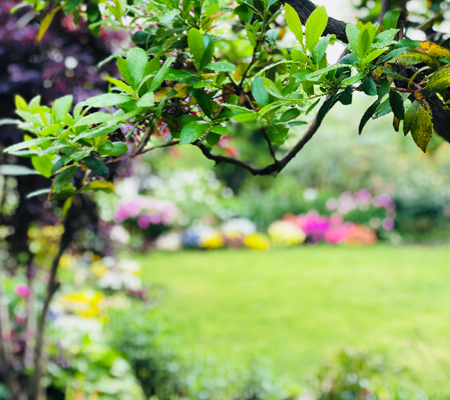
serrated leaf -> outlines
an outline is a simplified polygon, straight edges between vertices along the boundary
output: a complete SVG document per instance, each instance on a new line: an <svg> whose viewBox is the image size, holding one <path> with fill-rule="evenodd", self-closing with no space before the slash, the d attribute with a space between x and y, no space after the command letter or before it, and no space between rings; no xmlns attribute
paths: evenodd
<svg viewBox="0 0 450 400"><path fill-rule="evenodd" d="M148 60L148 55L143 49L139 48L131 48L127 54L127 64L128 70L132 84L133 89L137 89L139 86L145 75L145 71L147 66Z"/></svg>
<svg viewBox="0 0 450 400"><path fill-rule="evenodd" d="M445 66L434 73L429 80L425 87L426 90L433 92L440 92L445 90L450 87L450 66Z"/></svg>
<svg viewBox="0 0 450 400"><path fill-rule="evenodd" d="M254 98L258 105L261 107L268 105L269 101L269 95L264 85L263 80L260 76L258 76L252 81L251 86L251 90Z"/></svg>
<svg viewBox="0 0 450 400"><path fill-rule="evenodd" d="M209 125L207 121L194 121L185 125L182 129L180 135L180 144L182 145L191 143L203 136L208 129Z"/></svg>
<svg viewBox="0 0 450 400"><path fill-rule="evenodd" d="M56 178L54 182L53 188L58 192L64 187L71 182L71 180L75 177L77 170L77 166L72 166L62 171Z"/></svg>
<svg viewBox="0 0 450 400"><path fill-rule="evenodd" d="M374 114L381 102L381 99L379 98L367 109L362 118L359 125L359 134L361 134L365 126L370 119Z"/></svg>
<svg viewBox="0 0 450 400"><path fill-rule="evenodd" d="M106 93L108 94L104 94L90 98L82 103L86 106L94 107L98 108L115 106L134 100L134 97L123 94Z"/></svg>
<svg viewBox="0 0 450 400"><path fill-rule="evenodd" d="M328 22L328 17L324 6L319 6L321 7L316 8L309 17L305 25L305 36L306 40L307 48L312 52L314 48L317 44L320 38L324 32Z"/></svg>
<svg viewBox="0 0 450 400"><path fill-rule="evenodd" d="M214 62L216 63L211 63L207 64L204 68L212 70L218 72L232 72L236 71L236 67L234 64L227 62Z"/></svg>
<svg viewBox="0 0 450 400"><path fill-rule="evenodd" d="M405 116L405 112L403 100L402 96L399 93L395 91L390 91L389 94L389 102L393 112L396 118L400 120L404 120Z"/></svg>
<svg viewBox="0 0 450 400"><path fill-rule="evenodd" d="M188 36L188 42L189 48L194 58L194 61L199 65L200 65L204 51L204 41L203 36L199 30L195 28L191 28L189 31Z"/></svg>
<svg viewBox="0 0 450 400"><path fill-rule="evenodd" d="M302 24L298 14L292 6L287 3L285 5L285 16L286 22L289 28L294 34L298 41L301 43L303 42L303 33Z"/></svg>
<svg viewBox="0 0 450 400"><path fill-rule="evenodd" d="M97 175L103 176L104 177L108 177L109 173L109 171L107 167L98 159L94 157L90 156L85 158L84 159L83 161L87 167L94 173Z"/></svg>

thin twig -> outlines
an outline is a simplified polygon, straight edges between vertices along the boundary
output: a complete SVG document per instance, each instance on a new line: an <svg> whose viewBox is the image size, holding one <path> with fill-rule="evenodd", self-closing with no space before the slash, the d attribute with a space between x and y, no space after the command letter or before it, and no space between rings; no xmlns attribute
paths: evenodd
<svg viewBox="0 0 450 400"><path fill-rule="evenodd" d="M415 90L403 88L393 87L391 87L391 90L402 92L415 94L417 91Z"/></svg>
<svg viewBox="0 0 450 400"><path fill-rule="evenodd" d="M316 118L303 136L297 143L281 160L275 161L273 163L262 168L257 168L243 161L230 157L213 154L209 148L202 144L193 143L201 150L205 157L216 162L216 165L223 162L235 165L247 170L253 175L258 175L262 176L281 172L286 166L310 140L317 131L320 125L316 116Z"/></svg>
<svg viewBox="0 0 450 400"><path fill-rule="evenodd" d="M172 141L163 145L153 147L143 150L139 153L137 154L132 155L135 156L147 153L147 152L152 151L156 149L164 148L173 146L179 144L179 141Z"/></svg>
<svg viewBox="0 0 450 400"><path fill-rule="evenodd" d="M277 162L276 154L275 153L272 143L269 138L267 134L267 131L263 128L261 128L261 130L263 133L265 139L268 145L270 153L274 161Z"/></svg>

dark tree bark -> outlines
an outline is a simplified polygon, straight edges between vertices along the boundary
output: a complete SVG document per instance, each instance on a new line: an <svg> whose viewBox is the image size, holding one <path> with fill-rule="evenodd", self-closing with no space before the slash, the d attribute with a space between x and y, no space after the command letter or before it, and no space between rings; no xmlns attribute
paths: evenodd
<svg viewBox="0 0 450 400"><path fill-rule="evenodd" d="M450 143L450 110L443 109L441 101L434 95L424 94L430 101L430 106L432 110L434 127L436 133ZM282 0L283 2L291 5L298 13L303 24L304 24L312 12L315 10L316 6L309 0ZM329 18L328 24L324 34L335 34L338 39L345 43L348 43L345 31L346 23L332 18ZM387 7L390 1L383 1L383 14L388 11ZM406 7L406 1L404 3Z"/></svg>

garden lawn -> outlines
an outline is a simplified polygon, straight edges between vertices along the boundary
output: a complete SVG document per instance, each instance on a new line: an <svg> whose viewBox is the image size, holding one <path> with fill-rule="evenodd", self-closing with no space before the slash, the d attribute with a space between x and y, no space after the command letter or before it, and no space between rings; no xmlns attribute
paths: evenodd
<svg viewBox="0 0 450 400"><path fill-rule="evenodd" d="M256 356L272 360L277 371L287 373L294 378L304 378L313 373L325 362L330 360L342 347L361 348L377 352L387 351L398 363L407 364L428 379L431 372L450 374L442 365L450 362L450 248L416 247L392 247L379 245L374 247L315 246L257 252L251 250L165 253L154 253L136 257L142 262L144 279L148 283L163 285L166 289L158 309L166 321L169 330L185 349L216 358L219 363L244 363Z"/></svg>

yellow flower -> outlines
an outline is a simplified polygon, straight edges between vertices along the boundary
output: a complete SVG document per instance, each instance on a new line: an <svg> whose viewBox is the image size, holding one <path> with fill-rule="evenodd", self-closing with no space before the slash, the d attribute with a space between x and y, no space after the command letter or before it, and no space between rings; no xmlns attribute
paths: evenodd
<svg viewBox="0 0 450 400"><path fill-rule="evenodd" d="M108 269L101 261L97 261L91 264L91 270L92 274L99 278L106 274L107 271L108 273Z"/></svg>
<svg viewBox="0 0 450 400"><path fill-rule="evenodd" d="M269 226L268 231L269 236L275 246L282 247L287 247L294 246L300 244L304 242L306 238L305 234L300 228L293 224L285 221L276 221Z"/></svg>
<svg viewBox="0 0 450 400"><path fill-rule="evenodd" d="M255 233L245 237L244 241L244 245L249 248L257 250L268 250L270 247L270 243L269 239L264 235L259 233Z"/></svg>
<svg viewBox="0 0 450 400"><path fill-rule="evenodd" d="M206 249L215 249L224 247L225 243L223 237L218 233L213 233L213 234L200 241L200 246Z"/></svg>
<svg viewBox="0 0 450 400"><path fill-rule="evenodd" d="M99 317L103 303L103 296L100 292L85 291L81 292L65 293L60 299L61 305L65 308L67 312L70 312L80 317L87 318L92 318Z"/></svg>

